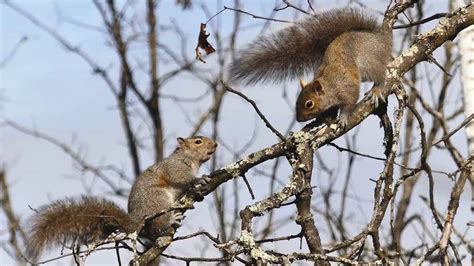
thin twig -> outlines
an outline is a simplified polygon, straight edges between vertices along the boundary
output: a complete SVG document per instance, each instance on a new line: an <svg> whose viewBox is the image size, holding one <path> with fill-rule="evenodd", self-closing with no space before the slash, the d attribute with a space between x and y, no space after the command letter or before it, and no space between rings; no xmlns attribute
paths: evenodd
<svg viewBox="0 0 474 266"><path fill-rule="evenodd" d="M286 138L276 129L272 126L268 120L259 109L254 101L252 100L242 93L235 90L228 86L225 82L221 81L222 84L226 90L235 94L241 97L252 105L255 110L259 116L264 122L267 127L276 135L280 138L281 141L286 141Z"/></svg>

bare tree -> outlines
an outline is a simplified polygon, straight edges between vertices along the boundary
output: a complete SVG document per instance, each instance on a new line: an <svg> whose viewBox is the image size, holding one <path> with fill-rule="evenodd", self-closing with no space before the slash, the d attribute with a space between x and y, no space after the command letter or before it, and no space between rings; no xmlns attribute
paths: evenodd
<svg viewBox="0 0 474 266"><path fill-rule="evenodd" d="M114 53L113 68L106 62L98 62L93 51L88 51L17 3L5 0L2 6L31 22L86 65L103 81L102 87L107 88L115 103L126 146L128 167L115 163L97 163L90 160L76 142L70 143L32 126L26 126L6 118L1 128L32 136L60 149L72 159L81 172L99 179L113 195L126 198L130 185L149 163L162 160L166 154L168 138L176 133L168 129L167 117L179 116L184 118L179 126L191 134L204 134L217 140L222 148L213 159L209 170L211 181L205 186L188 191L172 209L184 214L202 200L212 204L212 217L204 222L204 229L177 236L175 227L146 250L128 236L120 235L106 245L83 249L77 254L82 262L93 253L113 253L114 262L122 263L120 251L129 255L133 262L144 265L159 257L164 262L203 262L229 264L236 262L247 264L271 263L286 264L299 261L321 264L332 262L349 264L366 263L387 263L420 264L426 261L443 264L462 263L473 249L470 237L472 224L455 224L467 180L472 180L473 152L466 152L454 139L457 132L471 125L474 117L468 103L469 97L464 94L465 104L451 104L453 95L461 94L455 85L459 80L460 57L466 60L462 40L460 53L450 42L474 23L474 7L470 4L451 11L447 2L443 12L433 13L424 1L401 1L376 12L384 14L384 23L393 26L397 39L394 59L387 68L383 91L384 98L390 96L389 105L375 109L367 95L362 99L344 129L335 120L320 124L313 122L295 131L295 120L291 115L295 99L288 88L271 90L272 96L252 97L252 90L242 92L226 82L227 66L239 51L241 37L259 21L259 34L265 33L270 25L292 21L277 15L298 17L311 15L320 8L311 1L277 1L268 14L258 14L237 0L231 1L232 7L222 6L220 2L177 1L180 11L176 18L163 23L162 3L153 0L116 2L94 0L93 4L102 24L98 26L68 18L66 23L100 34ZM17 195L9 193L9 185L3 171L0 175L2 206L8 239L0 244L11 260L25 265L22 249L27 237L20 223L25 216L18 217L11 203ZM196 22L192 40L179 22L191 13L200 11L210 20L204 24L216 53L196 58L192 52L202 20ZM279 98L281 109L288 109L288 119L280 119L265 107L273 97ZM380 123L379 140L365 138L362 132L368 129L372 113ZM242 126L228 118L234 104L254 115L254 119L242 117ZM172 247L181 245L188 247L195 244L204 252L190 256ZM434 193L438 183L449 184L449 195L443 201ZM174 87L189 78L196 89L179 90ZM233 126L247 129L230 136L226 129ZM41 262L44 263L72 256L72 251ZM277 142L264 148L257 143L264 138ZM370 9L363 1L350 1L357 5ZM2 60L2 68L8 67L8 58ZM440 167L441 160L451 167ZM470 86L462 81L466 91ZM182 228L190 221L185 218Z"/></svg>

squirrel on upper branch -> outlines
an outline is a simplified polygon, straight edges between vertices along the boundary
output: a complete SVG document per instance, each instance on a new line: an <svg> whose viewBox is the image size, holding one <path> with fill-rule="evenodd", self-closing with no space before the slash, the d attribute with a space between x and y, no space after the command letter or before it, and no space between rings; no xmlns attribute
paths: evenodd
<svg viewBox="0 0 474 266"><path fill-rule="evenodd" d="M105 240L111 233L118 232L132 233L140 229L146 219L170 208L187 189L192 189L193 185L202 185L208 182L209 178L196 178L200 166L211 158L217 147L217 143L209 138L197 136L186 139L178 138L178 147L170 156L148 168L136 180L129 195L128 204L128 213L110 201L100 198L84 196L80 199L66 198L38 208L37 212L29 219L29 236L27 246L27 256L35 263L45 248L68 244L77 248L82 245L95 244ZM159 235L176 223L180 222L182 216L174 212L169 212L147 222L144 228L139 232L139 236L152 240L156 239Z"/></svg>
<svg viewBox="0 0 474 266"><path fill-rule="evenodd" d="M246 48L240 51L230 67L230 80L242 81L246 84L253 84L260 82L271 81L275 83L285 81L291 78L299 78L311 71L315 72L313 80L307 84L300 79L301 90L296 103L296 121L303 122L318 117L331 108L336 107L340 109L340 116L341 122L345 127L348 118L355 107L359 96L359 89L361 81L373 81L372 100L374 104L378 105L379 100L385 101L380 92L386 66L391 58L392 44L392 30L387 26L379 25L374 18L357 9L351 8L329 10L315 15L298 22L291 26L267 36L260 37Z"/></svg>

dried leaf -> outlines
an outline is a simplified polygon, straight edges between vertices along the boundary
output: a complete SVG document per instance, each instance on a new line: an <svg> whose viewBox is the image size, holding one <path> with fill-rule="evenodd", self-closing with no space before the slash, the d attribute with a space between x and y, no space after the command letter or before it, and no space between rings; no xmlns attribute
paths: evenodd
<svg viewBox="0 0 474 266"><path fill-rule="evenodd" d="M206 63L203 59L201 53L199 49L201 49L205 51L207 55L215 52L216 51L208 41L207 38L211 35L206 33L206 24L202 23L201 23L200 27L200 31L198 39L198 43L196 49L195 48L196 54L196 59L200 60L201 62Z"/></svg>

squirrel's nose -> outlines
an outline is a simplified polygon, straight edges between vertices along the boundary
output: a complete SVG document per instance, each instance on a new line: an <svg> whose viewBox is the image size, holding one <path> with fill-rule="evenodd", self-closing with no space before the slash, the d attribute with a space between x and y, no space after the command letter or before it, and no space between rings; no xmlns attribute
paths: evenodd
<svg viewBox="0 0 474 266"><path fill-rule="evenodd" d="M214 147L217 148L218 144L216 143L214 143Z"/></svg>

